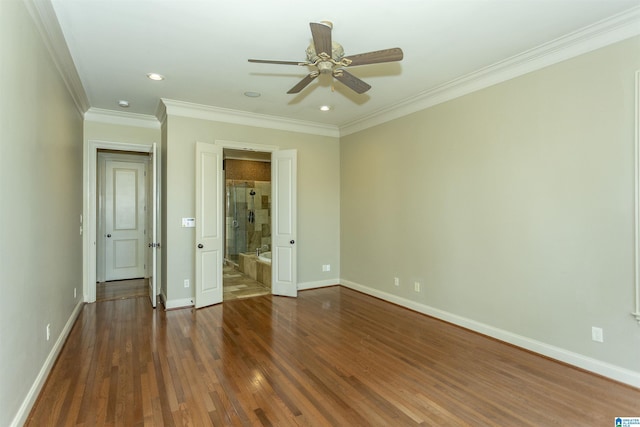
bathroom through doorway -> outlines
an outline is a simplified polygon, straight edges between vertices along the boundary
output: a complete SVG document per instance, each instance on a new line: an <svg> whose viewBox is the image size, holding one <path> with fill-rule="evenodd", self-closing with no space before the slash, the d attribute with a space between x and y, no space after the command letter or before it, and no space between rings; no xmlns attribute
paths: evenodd
<svg viewBox="0 0 640 427"><path fill-rule="evenodd" d="M255 151L230 149L223 149L223 164L225 188L225 222L223 282L223 301L271 294L271 153Z"/></svg>

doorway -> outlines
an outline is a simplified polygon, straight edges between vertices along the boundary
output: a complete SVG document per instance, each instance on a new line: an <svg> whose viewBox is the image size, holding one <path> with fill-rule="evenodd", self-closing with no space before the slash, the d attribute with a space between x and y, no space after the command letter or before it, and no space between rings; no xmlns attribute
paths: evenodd
<svg viewBox="0 0 640 427"><path fill-rule="evenodd" d="M137 155L147 160L147 173L145 179L145 191L146 209L143 220L137 220L145 223L143 247L143 278L152 307L156 306L160 270L158 252L160 247L157 226L159 219L159 178L158 167L160 162L155 143L147 144L137 144L89 140L84 152L84 169L85 183L83 203L84 207L80 219L83 238L83 250L84 280L83 287L84 301L91 303L96 301L97 286L98 278L105 279L98 271L98 264L103 253L98 254L98 249L102 246L97 240L108 238L99 224L102 216L99 207L101 194L98 190L99 172L99 165L98 156L99 152L111 152L115 155Z"/></svg>
<svg viewBox="0 0 640 427"><path fill-rule="evenodd" d="M97 283L96 292L96 302L135 298L147 298L148 279L141 278L143 279L134 279Z"/></svg>
<svg viewBox="0 0 640 427"><path fill-rule="evenodd" d="M271 153L267 152L227 149L223 149L224 198L225 221L224 234L223 301L246 298L271 294L271 228L272 224L271 213Z"/></svg>
<svg viewBox="0 0 640 427"><path fill-rule="evenodd" d="M272 295L297 297L296 239L297 207L296 197L297 179L297 149L280 150L276 147L254 144L225 141L217 141L213 144L196 141L195 148L195 238L195 283L194 306L200 308L223 302L223 280L225 223L223 161L223 149L234 148L251 151L265 151L271 153L271 176L273 201L272 206L274 220L272 224Z"/></svg>

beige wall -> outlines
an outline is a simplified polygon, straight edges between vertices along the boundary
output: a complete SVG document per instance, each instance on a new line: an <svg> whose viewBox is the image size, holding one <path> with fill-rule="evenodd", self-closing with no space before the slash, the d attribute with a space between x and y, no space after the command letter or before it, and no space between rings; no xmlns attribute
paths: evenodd
<svg viewBox="0 0 640 427"><path fill-rule="evenodd" d="M166 192L166 255L168 259L166 275L167 300L181 300L193 297L193 288L183 288L184 278L194 282L194 255L195 241L194 228L181 228L181 218L195 216L195 141L210 143L221 140L278 146L282 149L298 149L298 283L303 286L332 279L337 283L340 269L339 252L339 141L335 138L231 124L170 115L167 119L166 168L167 187ZM322 272L322 264L331 264L332 272Z"/></svg>
<svg viewBox="0 0 640 427"><path fill-rule="evenodd" d="M634 38L346 137L341 140L341 269L343 279L483 324L640 373L640 328L630 313L634 308L634 74L640 67L640 38ZM604 328L604 344L591 341L591 326ZM420 294L412 289L415 280L423 284ZM394 276L402 279L399 288L393 285Z"/></svg>
<svg viewBox="0 0 640 427"><path fill-rule="evenodd" d="M6 426L23 421L27 414L20 405L36 397L31 390L45 366L55 344L82 298L82 243L79 231L82 208L82 119L22 1L2 0L0 5L0 286L4 294L0 311L0 425ZM50 324L51 338L46 340L46 324ZM74 287L78 297L73 297Z"/></svg>
<svg viewBox="0 0 640 427"><path fill-rule="evenodd" d="M146 145L154 143L160 144L160 130L159 123L157 128L140 126L136 124L135 120L131 120L131 124L118 124L86 120L84 123L84 134L85 144L93 140L98 141L124 143L139 144Z"/></svg>

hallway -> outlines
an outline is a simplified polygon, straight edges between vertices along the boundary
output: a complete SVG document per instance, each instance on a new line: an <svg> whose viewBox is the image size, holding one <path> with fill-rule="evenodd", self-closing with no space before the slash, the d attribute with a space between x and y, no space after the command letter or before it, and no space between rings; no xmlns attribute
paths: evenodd
<svg viewBox="0 0 640 427"><path fill-rule="evenodd" d="M96 302L141 297L148 296L147 291L148 279L142 278L134 279L106 282L98 282L96 285Z"/></svg>

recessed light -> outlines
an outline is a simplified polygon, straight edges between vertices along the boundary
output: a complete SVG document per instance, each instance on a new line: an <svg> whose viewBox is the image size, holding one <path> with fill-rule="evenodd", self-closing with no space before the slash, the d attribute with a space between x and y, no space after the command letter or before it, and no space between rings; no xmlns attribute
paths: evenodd
<svg viewBox="0 0 640 427"><path fill-rule="evenodd" d="M164 80L165 77L157 73L148 73L147 76L150 79L155 81L159 81Z"/></svg>
<svg viewBox="0 0 640 427"><path fill-rule="evenodd" d="M248 92L244 92L244 95L248 97L255 98L262 96L260 95L262 94L257 92L251 91L246 91Z"/></svg>
<svg viewBox="0 0 640 427"><path fill-rule="evenodd" d="M323 111L329 111L331 110L331 106L328 105L324 105L320 107L320 110Z"/></svg>
<svg viewBox="0 0 640 427"><path fill-rule="evenodd" d="M123 108L128 108L129 106L129 102L125 100L119 100L118 103L119 106Z"/></svg>

